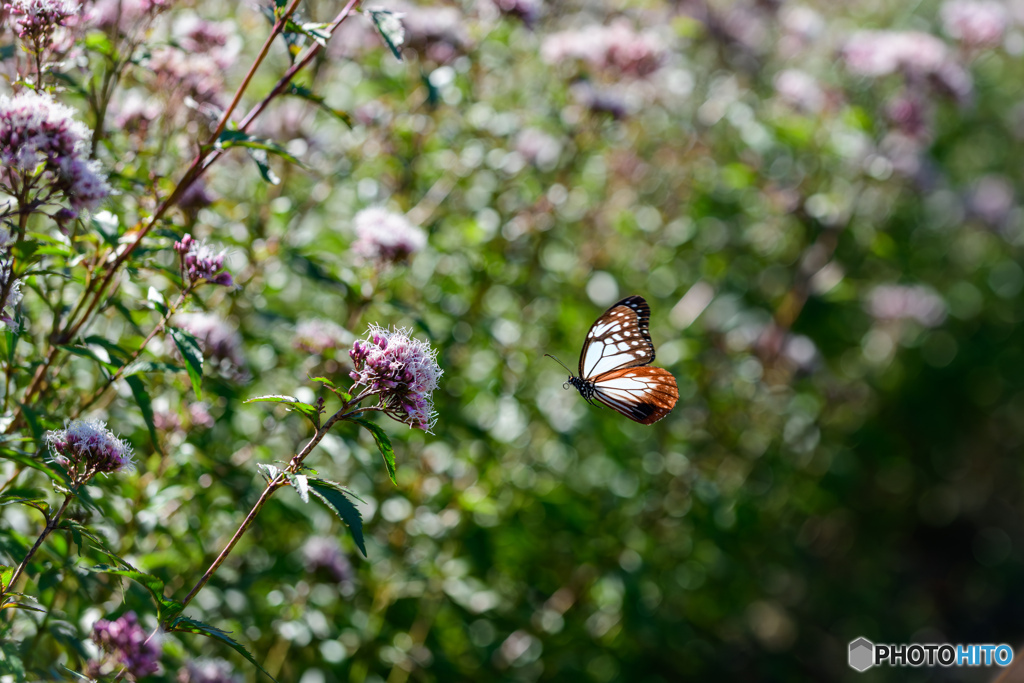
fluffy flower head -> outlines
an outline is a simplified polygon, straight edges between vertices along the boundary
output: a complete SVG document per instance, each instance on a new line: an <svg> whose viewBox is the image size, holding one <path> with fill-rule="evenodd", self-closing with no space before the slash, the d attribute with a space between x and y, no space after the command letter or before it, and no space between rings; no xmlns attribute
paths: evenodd
<svg viewBox="0 0 1024 683"><path fill-rule="evenodd" d="M96 473L108 474L119 471L132 472L135 468L132 447L128 442L117 437L102 421L78 419L66 422L64 429L47 432L46 440L55 461L71 471L73 478L81 482L86 480Z"/></svg>
<svg viewBox="0 0 1024 683"><path fill-rule="evenodd" d="M136 679L156 673L161 652L157 639L150 639L148 633L138 622L136 614L130 611L114 621L102 619L97 621L93 628L92 640L107 654L115 665L125 667L129 676Z"/></svg>
<svg viewBox="0 0 1024 683"><path fill-rule="evenodd" d="M355 368L351 374L356 386L362 385L378 396L385 413L399 421L429 432L437 420L432 403L432 393L437 387L442 371L436 362L436 352L426 342L410 337L410 330L405 328L387 329L371 324L367 339L355 342L350 353Z"/></svg>
<svg viewBox="0 0 1024 683"><path fill-rule="evenodd" d="M427 240L425 233L421 228L411 225L403 215L389 211L381 207L370 207L357 213L354 219L355 230L357 238L352 247L353 251L364 260L380 264L400 262L405 260L425 247Z"/></svg>

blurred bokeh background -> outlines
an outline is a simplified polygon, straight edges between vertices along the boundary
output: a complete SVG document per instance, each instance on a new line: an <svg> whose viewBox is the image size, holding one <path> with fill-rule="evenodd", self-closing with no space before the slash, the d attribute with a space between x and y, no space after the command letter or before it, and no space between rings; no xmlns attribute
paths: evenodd
<svg viewBox="0 0 1024 683"><path fill-rule="evenodd" d="M391 484L369 437L342 428L308 462L362 496L369 556L361 556L336 518L285 490L270 502L241 546L190 609L196 617L232 632L282 681L320 682L503 681L854 680L845 649L856 636L884 642L1024 642L1024 504L1021 499L1024 429L1024 212L1020 205L1024 146L1024 4L1016 0L774 2L488 0L416 5L382 0L384 7L405 13L405 58L398 62L362 15L344 24L307 84L351 122L296 97L274 104L260 128L308 166L271 162L282 183L266 184L245 154L230 155L207 175L204 191L168 225L225 244L239 290L214 293L191 320L213 358L199 405L181 376L153 388L166 458L144 446L150 436L129 398L110 406L110 420L139 444L141 476L102 498L112 520L132 520L131 559L185 591L229 536L262 488L255 464L288 459L309 431L300 416L240 401L262 393L316 397L315 376L348 377L348 344L372 323L407 326L437 349L444 376L434 398L440 417L432 435L383 420L399 452L398 486ZM546 352L574 366L586 329L609 304L632 293L648 299L658 364L675 373L682 396L673 414L650 428L584 403ZM406 262L379 268L353 257L353 216L372 205L403 214L427 232L427 244ZM221 28L240 54L220 76L232 93L268 25L248 4L206 2L172 9L156 32L203 18ZM147 147L128 126L99 152L112 165L147 165L173 177L189 146ZM989 681L992 669L880 669L863 676L874 681ZM165 663L200 655L226 657L250 680L251 666L209 640L169 638ZM115 106L131 114L134 98L173 97L155 78L140 77ZM270 88L289 61L279 45L255 80L252 100ZM141 589L130 588L103 608L153 611ZM313 0L301 6L306 19L328 21L339 3ZM80 575L82 601L93 579Z"/></svg>

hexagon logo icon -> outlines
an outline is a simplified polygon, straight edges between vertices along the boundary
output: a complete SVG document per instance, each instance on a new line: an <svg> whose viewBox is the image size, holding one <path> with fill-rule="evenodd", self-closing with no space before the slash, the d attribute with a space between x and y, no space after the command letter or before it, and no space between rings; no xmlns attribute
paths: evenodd
<svg viewBox="0 0 1024 683"><path fill-rule="evenodd" d="M848 663L850 667L859 672L862 672L873 666L873 655L874 647L873 643L862 637L861 637L849 643Z"/></svg>

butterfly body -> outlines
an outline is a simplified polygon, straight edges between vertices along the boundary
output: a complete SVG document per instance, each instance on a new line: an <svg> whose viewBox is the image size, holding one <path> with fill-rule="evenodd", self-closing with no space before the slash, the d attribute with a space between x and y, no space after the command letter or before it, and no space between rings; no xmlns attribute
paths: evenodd
<svg viewBox="0 0 1024 683"><path fill-rule="evenodd" d="M673 408L678 398L678 390L674 377L667 370L649 366L656 356L649 332L650 308L642 297L631 295L609 308L591 327L585 339L579 362L579 376L570 375L567 383L575 387L587 402L602 404L641 424L652 424L666 416Z"/></svg>

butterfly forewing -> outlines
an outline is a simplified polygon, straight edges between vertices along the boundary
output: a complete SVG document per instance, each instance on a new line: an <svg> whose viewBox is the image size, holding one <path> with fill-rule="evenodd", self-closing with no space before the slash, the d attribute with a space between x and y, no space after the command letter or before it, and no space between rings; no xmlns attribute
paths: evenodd
<svg viewBox="0 0 1024 683"><path fill-rule="evenodd" d="M655 359L655 351L649 332L650 309L645 300L637 295L626 298L609 308L590 328L581 351L579 366L580 377L588 380L617 369L647 365Z"/></svg>
<svg viewBox="0 0 1024 683"><path fill-rule="evenodd" d="M673 408L679 397L677 385L673 375L666 370L655 367L628 367L604 373L593 379L594 391L594 399L633 420L645 424L650 425L666 416Z"/></svg>

